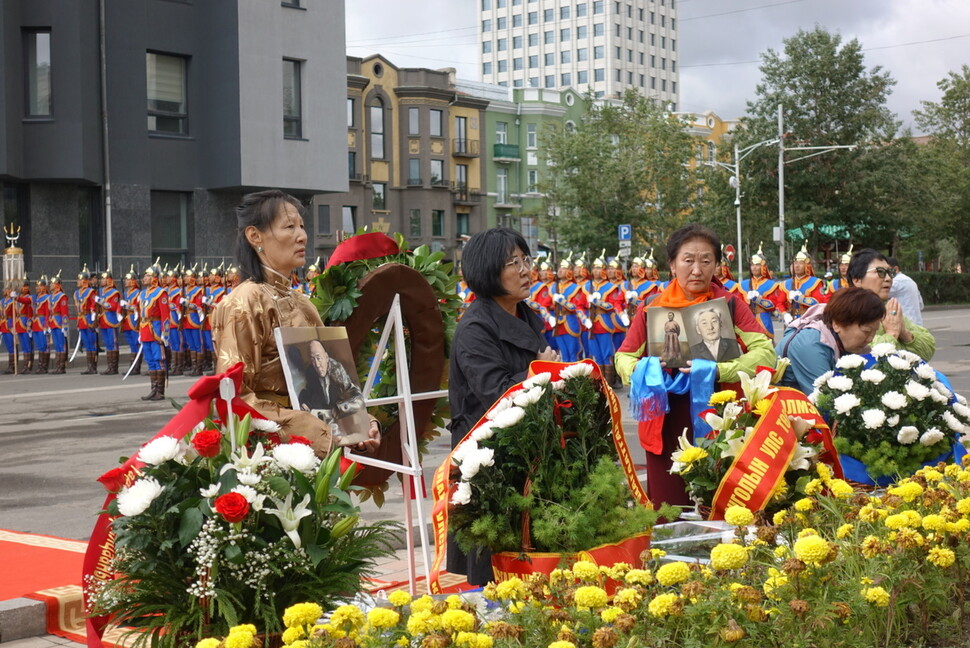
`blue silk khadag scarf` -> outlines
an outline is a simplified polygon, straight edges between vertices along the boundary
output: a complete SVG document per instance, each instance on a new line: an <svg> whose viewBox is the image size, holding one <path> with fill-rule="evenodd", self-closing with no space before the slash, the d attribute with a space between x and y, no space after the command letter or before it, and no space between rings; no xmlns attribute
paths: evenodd
<svg viewBox="0 0 970 648"><path fill-rule="evenodd" d="M661 432L665 416L669 409L668 393L681 394L689 393L694 439L704 436L711 432L710 426L700 417L700 413L709 408L709 402L714 389L717 372L716 363L705 359L693 359L689 374L678 371L669 372L661 368L659 357L649 356L639 360L632 375L630 397L632 413L640 423L639 432L641 447L653 454L660 454L663 449Z"/></svg>

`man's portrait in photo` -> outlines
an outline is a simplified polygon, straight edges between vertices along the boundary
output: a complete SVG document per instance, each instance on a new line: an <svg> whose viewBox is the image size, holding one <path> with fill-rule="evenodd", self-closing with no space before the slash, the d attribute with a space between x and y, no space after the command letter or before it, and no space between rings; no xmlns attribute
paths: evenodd
<svg viewBox="0 0 970 648"><path fill-rule="evenodd" d="M716 362L721 362L737 358L741 355L740 347L735 337L733 325L725 303L708 302L704 306L693 311L692 316L693 330L688 330L688 336L692 342L690 348L692 359L702 358Z"/></svg>

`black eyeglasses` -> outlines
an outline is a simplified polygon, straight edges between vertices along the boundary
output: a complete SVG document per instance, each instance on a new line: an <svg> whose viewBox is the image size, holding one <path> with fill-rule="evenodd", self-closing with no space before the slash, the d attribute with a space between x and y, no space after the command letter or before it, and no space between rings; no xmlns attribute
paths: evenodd
<svg viewBox="0 0 970 648"><path fill-rule="evenodd" d="M885 279L887 276L891 278L896 276L898 271L894 268L879 267L875 268L871 268L866 271L868 273L875 272L881 279Z"/></svg>

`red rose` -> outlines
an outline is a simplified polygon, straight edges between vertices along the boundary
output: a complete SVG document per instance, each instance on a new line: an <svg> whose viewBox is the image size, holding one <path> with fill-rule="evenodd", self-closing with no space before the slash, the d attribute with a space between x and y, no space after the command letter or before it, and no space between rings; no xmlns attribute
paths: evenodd
<svg viewBox="0 0 970 648"><path fill-rule="evenodd" d="M306 445L311 446L312 444L310 440L302 436L296 435L291 435L289 438L288 443L293 443Z"/></svg>
<svg viewBox="0 0 970 648"><path fill-rule="evenodd" d="M220 496L215 500L214 506L216 510L227 522L234 523L242 521L248 514L250 509L250 505L244 496L235 492L231 492Z"/></svg>
<svg viewBox="0 0 970 648"><path fill-rule="evenodd" d="M206 429L195 434L192 439L192 444L201 457L211 458L217 456L221 449L222 439L222 435L220 431L215 429Z"/></svg>

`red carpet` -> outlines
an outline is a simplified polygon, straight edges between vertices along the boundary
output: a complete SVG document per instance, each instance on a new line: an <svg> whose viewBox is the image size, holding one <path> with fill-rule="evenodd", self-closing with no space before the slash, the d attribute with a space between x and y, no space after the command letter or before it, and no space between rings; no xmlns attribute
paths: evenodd
<svg viewBox="0 0 970 648"><path fill-rule="evenodd" d="M86 542L9 531L0 529L0 601L15 598L39 591L66 585L81 585L82 565Z"/></svg>

